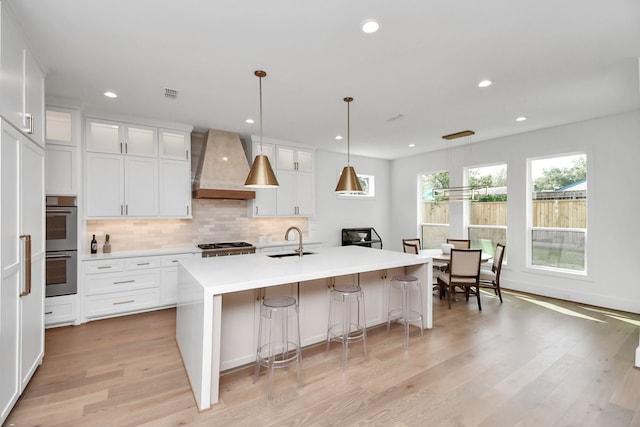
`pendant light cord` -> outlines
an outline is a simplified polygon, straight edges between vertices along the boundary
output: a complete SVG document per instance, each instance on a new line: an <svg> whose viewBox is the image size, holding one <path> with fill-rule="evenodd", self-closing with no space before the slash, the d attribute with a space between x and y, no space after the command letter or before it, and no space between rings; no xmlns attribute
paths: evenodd
<svg viewBox="0 0 640 427"><path fill-rule="evenodd" d="M262 78L267 75L265 71L261 70L256 70L254 73L255 76L259 77L259 103L260 137L260 154L263 155L263 112L262 89Z"/></svg>
<svg viewBox="0 0 640 427"><path fill-rule="evenodd" d="M350 166L350 102L354 100L353 99L352 97L346 97L343 99L347 104L347 143L348 147L347 166Z"/></svg>

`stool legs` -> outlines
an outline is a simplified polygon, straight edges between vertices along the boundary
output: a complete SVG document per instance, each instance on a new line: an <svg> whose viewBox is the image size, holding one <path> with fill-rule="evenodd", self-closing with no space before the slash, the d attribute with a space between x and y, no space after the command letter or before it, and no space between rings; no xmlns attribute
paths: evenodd
<svg viewBox="0 0 640 427"><path fill-rule="evenodd" d="M283 368L287 369L289 365L295 362L297 366L298 387L303 388L302 376L299 319L298 305L293 297L273 297L263 301L261 305L261 313L258 331L258 339L256 355L256 364L253 377L253 383L256 383L260 375L260 370L263 365L267 368L267 405L273 401L273 390L274 372L276 368ZM295 335L290 337L291 330L289 324L290 310L295 318Z"/></svg>
<svg viewBox="0 0 640 427"><path fill-rule="evenodd" d="M400 284L401 292L401 308L397 309L391 309L391 288L389 291L389 307L387 323L387 333L389 333L391 321L393 320L397 321L403 325L403 334L404 348L408 350L410 323L414 323L420 320L420 329L421 337L424 337L424 323L422 313L424 313L422 299L422 290L419 282L417 278L412 276L396 276L391 280L390 289L394 282ZM418 292L420 305L420 311L413 310L410 306L410 291L414 286Z"/></svg>
<svg viewBox="0 0 640 427"><path fill-rule="evenodd" d="M342 369L346 369L349 348L349 344L354 342L363 341L364 359L368 359L366 340L366 321L365 316L364 293L359 286L351 285L337 285L332 288L330 295L328 324L327 331L327 341L325 353L327 355L331 341L339 341L342 345ZM340 315L340 320L334 319L334 315ZM340 307L335 306L336 303L341 303ZM354 305L357 311L353 313ZM352 319L355 313L356 319Z"/></svg>

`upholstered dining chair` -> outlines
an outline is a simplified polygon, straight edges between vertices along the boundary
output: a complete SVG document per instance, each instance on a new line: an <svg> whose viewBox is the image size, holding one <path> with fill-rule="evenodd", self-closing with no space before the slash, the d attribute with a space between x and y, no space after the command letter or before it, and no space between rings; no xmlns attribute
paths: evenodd
<svg viewBox="0 0 640 427"><path fill-rule="evenodd" d="M403 251L406 253L418 254L420 249L421 249L421 242L419 238L411 238L409 239L403 239Z"/></svg>
<svg viewBox="0 0 640 427"><path fill-rule="evenodd" d="M453 239L447 238L447 239L446 243L454 245L454 249L470 249L470 247L471 241L466 239Z"/></svg>
<svg viewBox="0 0 640 427"><path fill-rule="evenodd" d="M481 249L452 249L449 269L448 273L438 276L438 283L446 289L449 308L451 310L451 299L455 286L464 290L466 301L469 301L469 294L477 296L479 310L482 310L481 305L479 287L479 282L481 258Z"/></svg>
<svg viewBox="0 0 640 427"><path fill-rule="evenodd" d="M481 270L479 284L480 288L491 288L499 298L501 303L503 302L501 294L500 283L500 277L503 260L505 245L498 243L495 250L491 270Z"/></svg>

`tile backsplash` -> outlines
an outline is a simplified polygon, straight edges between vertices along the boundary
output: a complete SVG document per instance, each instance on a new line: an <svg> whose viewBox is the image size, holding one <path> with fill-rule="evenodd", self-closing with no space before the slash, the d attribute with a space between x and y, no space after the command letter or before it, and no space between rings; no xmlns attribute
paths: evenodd
<svg viewBox="0 0 640 427"><path fill-rule="evenodd" d="M192 202L193 219L142 219L112 220L91 220L86 222L86 242L83 246L84 252L89 252L89 242L94 233L98 242L99 252L101 252L105 234L109 234L112 251L155 249L192 246L200 243L230 241L242 241L257 242L259 235L272 235L274 240L283 240L286 229L291 226L297 226L302 230L304 238L308 238L308 218L247 218L247 202L243 200L194 200Z"/></svg>

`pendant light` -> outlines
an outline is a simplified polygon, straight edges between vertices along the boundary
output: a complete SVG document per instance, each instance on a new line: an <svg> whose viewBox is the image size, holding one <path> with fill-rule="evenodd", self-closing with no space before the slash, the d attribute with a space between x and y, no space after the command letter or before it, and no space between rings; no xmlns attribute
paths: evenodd
<svg viewBox="0 0 640 427"><path fill-rule="evenodd" d="M347 166L344 167L335 190L336 193L362 193L363 190L354 169L350 164L350 114L349 103L354 100L350 96L343 99L347 104Z"/></svg>
<svg viewBox="0 0 640 427"><path fill-rule="evenodd" d="M245 187L254 188L269 188L278 187L279 184L271 166L267 156L263 154L263 140L262 99L262 78L266 76L266 72L261 70L255 70L254 75L259 77L260 99L259 103L260 117L260 153L255 158L244 185Z"/></svg>

